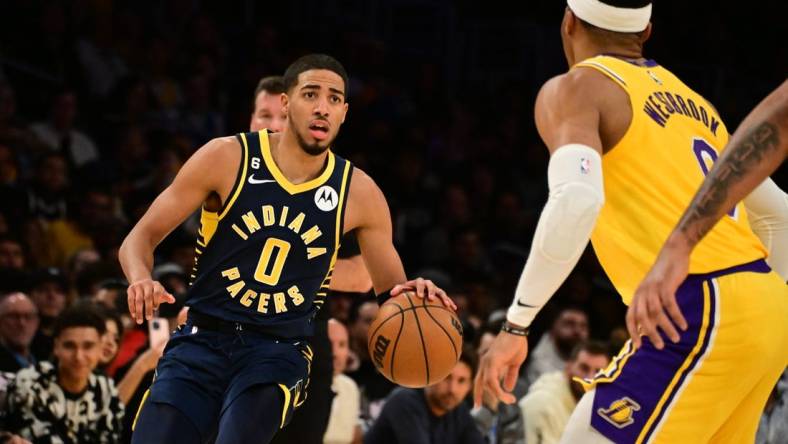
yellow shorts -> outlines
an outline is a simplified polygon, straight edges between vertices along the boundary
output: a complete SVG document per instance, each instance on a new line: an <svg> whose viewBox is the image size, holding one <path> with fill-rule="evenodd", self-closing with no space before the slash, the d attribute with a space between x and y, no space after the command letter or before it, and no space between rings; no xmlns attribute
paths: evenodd
<svg viewBox="0 0 788 444"><path fill-rule="evenodd" d="M594 405L591 423L594 428L617 444L630 443L753 443L759 420L768 397L788 362L788 285L761 260L755 262L704 275L690 275L677 292L677 301L689 325L676 345L666 338L664 350L656 350L646 336L642 346L634 353L629 341L611 364L592 379L583 382L587 389L595 388Z"/></svg>

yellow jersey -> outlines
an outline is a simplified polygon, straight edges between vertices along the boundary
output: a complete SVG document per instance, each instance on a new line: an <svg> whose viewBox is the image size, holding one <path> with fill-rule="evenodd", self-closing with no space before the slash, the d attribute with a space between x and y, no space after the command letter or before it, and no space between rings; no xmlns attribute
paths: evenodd
<svg viewBox="0 0 788 444"><path fill-rule="evenodd" d="M596 56L576 64L572 69L588 68L597 70L619 85L628 94L632 112L631 124L622 139L603 156L603 171L606 202L602 209L592 236L592 243L601 264L626 304L630 302L636 288L655 260L661 247L687 207L716 159L727 144L729 136L725 126L713 106L670 72L652 61L636 64L610 56ZM751 230L743 207L740 203L719 222L697 246L690 259L690 274L706 273L765 258L768 252Z"/></svg>

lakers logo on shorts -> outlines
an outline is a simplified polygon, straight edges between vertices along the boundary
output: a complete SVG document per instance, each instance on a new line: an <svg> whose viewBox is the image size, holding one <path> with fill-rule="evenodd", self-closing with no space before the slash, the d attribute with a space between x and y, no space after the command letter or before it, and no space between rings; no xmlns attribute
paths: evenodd
<svg viewBox="0 0 788 444"><path fill-rule="evenodd" d="M640 405L628 397L624 397L613 401L607 409L601 408L596 411L603 418L618 428L624 428L634 423L633 415L635 411L640 410Z"/></svg>

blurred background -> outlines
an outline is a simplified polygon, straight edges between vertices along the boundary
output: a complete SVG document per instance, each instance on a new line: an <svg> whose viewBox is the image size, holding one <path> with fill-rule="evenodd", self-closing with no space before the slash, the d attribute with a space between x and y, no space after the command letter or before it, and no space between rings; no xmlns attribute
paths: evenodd
<svg viewBox="0 0 788 444"><path fill-rule="evenodd" d="M125 234L196 149L212 138L248 130L255 86L262 76L279 75L299 55L323 51L342 61L350 75L349 114L333 149L370 174L382 188L391 206L396 242L409 276L425 275L443 286L460 302L463 319L472 335L496 309L508 306L530 246L530 239L547 193L546 178L547 152L535 131L532 109L536 92L546 80L567 70L558 32L565 3L553 0L511 1L377 0L202 1L194 0L76 1L3 2L0 18L0 294L18 290L32 293L47 285L68 304L115 288L120 306L125 298L117 250ZM752 107L787 77L788 59L781 2L662 2L654 4L652 36L645 54L668 68L717 107L731 133ZM590 337L621 343L624 308L590 250L534 326L534 342L564 306L578 307L587 314ZM160 276L172 277L171 288L183 292L192 263L197 219L193 217L169 236L156 253ZM353 317L349 304L337 304L331 313L342 321ZM786 166L774 178L786 189Z"/></svg>
<svg viewBox="0 0 788 444"><path fill-rule="evenodd" d="M114 254L126 232L194 150L212 138L247 131L254 89L261 76L280 74L298 55L322 51L337 57L350 72L350 112L334 150L355 162L380 184L391 206L397 244L410 275L431 272L453 291L468 293L468 308L481 319L498 305L508 304L546 194L546 152L534 129L532 110L536 92L547 79L567 70L558 31L564 8L560 1L504 2L371 0L262 2L173 0L169 1L57 1L5 2L0 28L0 235L22 244L22 270L54 265L64 270L74 297L90 292L91 285L106 277L121 277ZM788 68L784 19L774 2L760 2L757 8L741 8L741 3L661 2L654 6L653 33L645 52L712 101L732 131L754 105L785 78ZM592 308L593 334L603 337L622 320L622 308L592 254L587 255L558 297ZM160 261L178 263L189 270L196 223L185 224L158 251ZM68 235L59 224L73 222L83 242L51 238ZM784 186L785 167L776 178Z"/></svg>

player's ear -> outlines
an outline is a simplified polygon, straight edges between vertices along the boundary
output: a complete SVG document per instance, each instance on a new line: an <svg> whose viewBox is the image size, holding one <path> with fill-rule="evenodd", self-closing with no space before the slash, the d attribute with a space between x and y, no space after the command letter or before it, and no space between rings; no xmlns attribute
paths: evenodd
<svg viewBox="0 0 788 444"><path fill-rule="evenodd" d="M281 93L280 96L280 103L282 107L284 113L286 114L288 113L289 103L289 98L286 93Z"/></svg>
<svg viewBox="0 0 788 444"><path fill-rule="evenodd" d="M341 121L341 123L344 123L349 107L348 103L346 101L343 106L343 113Z"/></svg>
<svg viewBox="0 0 788 444"><path fill-rule="evenodd" d="M568 36L574 33L576 25L576 18L574 14L569 7L566 7L564 16L562 22L561 28L564 35Z"/></svg>
<svg viewBox="0 0 788 444"><path fill-rule="evenodd" d="M652 24L653 23L649 22L645 30L640 33L640 39L641 43L645 42L650 38L652 30Z"/></svg>

